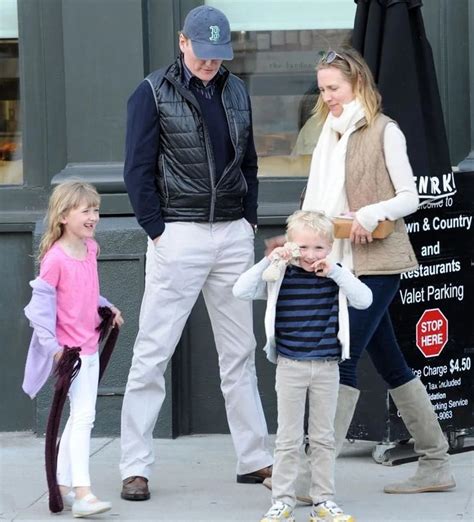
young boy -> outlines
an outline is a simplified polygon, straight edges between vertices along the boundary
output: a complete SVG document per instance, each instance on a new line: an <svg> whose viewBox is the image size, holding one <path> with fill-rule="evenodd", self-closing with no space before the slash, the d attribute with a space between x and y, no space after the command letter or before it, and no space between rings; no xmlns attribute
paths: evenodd
<svg viewBox="0 0 474 522"><path fill-rule="evenodd" d="M234 286L234 295L243 299L267 299L265 326L267 338L265 349L268 359L277 364L276 385L278 412L278 426L275 447L272 487L272 506L260 522L288 521L294 522L295 488L300 450L304 433L305 396L309 393L309 441L311 449L312 480L310 493L313 503L310 521L353 522L353 517L344 514L333 500L335 494L334 481L335 453L334 424L339 382L338 361L349 357L349 336L347 304L359 309L368 308L372 301L372 291L348 270L328 259L333 244L333 225L328 217L319 212L297 211L287 219L287 240L293 243L274 249L269 255L239 277ZM268 267L277 260L283 260L287 263L275 281L264 282L262 275L268 280Z"/></svg>

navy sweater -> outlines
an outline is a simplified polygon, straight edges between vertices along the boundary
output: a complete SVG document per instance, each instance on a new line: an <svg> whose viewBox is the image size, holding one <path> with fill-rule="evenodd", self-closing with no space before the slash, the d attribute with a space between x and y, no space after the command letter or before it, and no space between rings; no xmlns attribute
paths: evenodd
<svg viewBox="0 0 474 522"><path fill-rule="evenodd" d="M222 91L216 90L211 98L204 96L201 90L195 87L195 83L191 81L190 86L191 90L195 96L201 108L201 113L206 126L208 130L211 141L216 171L216 183L222 174L226 166L232 161L234 154L234 150L230 137L227 119L220 95Z"/></svg>

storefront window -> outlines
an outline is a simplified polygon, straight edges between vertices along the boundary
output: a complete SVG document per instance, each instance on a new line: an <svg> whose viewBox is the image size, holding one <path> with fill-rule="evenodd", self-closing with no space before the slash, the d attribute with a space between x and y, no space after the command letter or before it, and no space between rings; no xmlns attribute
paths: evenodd
<svg viewBox="0 0 474 522"><path fill-rule="evenodd" d="M0 185L15 185L23 183L22 142L20 115L19 62L18 55L18 25L16 0L1 0L0 5Z"/></svg>
<svg viewBox="0 0 474 522"><path fill-rule="evenodd" d="M312 152L319 136L320 129L311 113L317 98L315 67L320 57L329 49L349 44L356 7L353 0L253 0L210 0L205 3L222 10L228 17L231 25L234 54L234 60L226 62L226 66L245 81L249 90L252 102L255 141L259 158L259 176L307 176Z"/></svg>

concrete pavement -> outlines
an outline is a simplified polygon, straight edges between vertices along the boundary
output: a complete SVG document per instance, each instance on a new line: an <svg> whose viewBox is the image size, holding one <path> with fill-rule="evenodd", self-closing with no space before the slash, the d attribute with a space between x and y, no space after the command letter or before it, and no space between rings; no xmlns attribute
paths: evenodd
<svg viewBox="0 0 474 522"><path fill-rule="evenodd" d="M157 439L155 443L157 461L150 483L152 499L145 502L128 502L120 499L120 480L118 465L120 448L118 439L104 438L92 440L91 474L94 490L99 497L114 503L111 512L96 516L93 520L114 521L155 521L159 522L222 521L258 522L270 504L270 492L261 485L244 485L235 483L235 460L230 435L202 435L182 437L175 440ZM388 495L383 493L383 484L404 478L415 471L416 463L411 463L392 467L376 464L371 457L372 443L358 441L351 445L347 444L337 463L336 477L338 490L337 501L346 511L354 516L357 522L412 521L422 522L431 521L449 522L474 520L473 501L474 479L474 451L452 456L452 461L458 487L450 492L413 495ZM43 461L44 441L30 433L0 433L0 520L20 521L72 520L71 512L58 515L51 515L48 510L46 481ZM310 506L298 505L295 513L297 522L308 521Z"/></svg>

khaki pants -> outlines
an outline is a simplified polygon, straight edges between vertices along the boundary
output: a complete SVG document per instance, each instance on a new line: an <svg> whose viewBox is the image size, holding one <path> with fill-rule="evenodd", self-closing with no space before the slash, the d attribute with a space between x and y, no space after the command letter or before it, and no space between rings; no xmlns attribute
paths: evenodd
<svg viewBox="0 0 474 522"><path fill-rule="evenodd" d="M249 222L242 220L218 223L192 223L176 222L168 223L157 245L149 240L147 255L145 288L140 315L139 328L122 408L120 469L123 478L136 475L149 478L154 460L152 433L165 397L164 373L179 340L187 319L201 291L210 317L218 355L222 392L224 397L228 422L237 458L237 474L249 473L272 464L272 457L268 448L268 432L258 390L254 359L256 343L253 332L252 303L235 298L232 293L232 287L239 276L252 265L254 256L254 232Z"/></svg>
<svg viewBox="0 0 474 522"><path fill-rule="evenodd" d="M278 360L276 374L276 386L278 410L278 426L275 447L275 458L272 482L272 501L281 501L293 507L296 505L295 484L298 472L299 456L304 434L304 416L307 391L309 396L309 422L308 431L311 450L311 461L312 477L310 495L314 504L327 500L332 500L335 494L334 480L335 454L334 424L339 384L339 370L337 361L317 360L304 361L285 358L280 356Z"/></svg>

